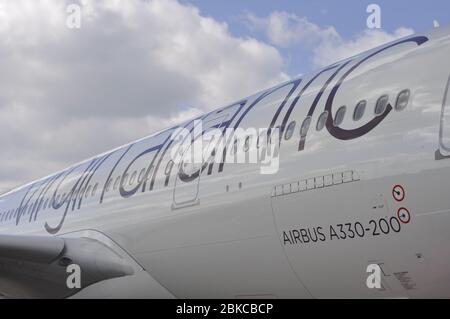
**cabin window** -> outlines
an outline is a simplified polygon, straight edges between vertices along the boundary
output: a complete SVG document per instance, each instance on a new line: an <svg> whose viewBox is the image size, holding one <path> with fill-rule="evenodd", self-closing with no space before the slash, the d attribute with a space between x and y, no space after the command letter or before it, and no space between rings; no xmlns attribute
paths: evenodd
<svg viewBox="0 0 450 319"><path fill-rule="evenodd" d="M170 173L173 167L174 163L173 159L172 161L171 159L167 164L165 170L165 172L164 172L167 177Z"/></svg>
<svg viewBox="0 0 450 319"><path fill-rule="evenodd" d="M250 148L250 136L247 136L245 140L244 147L244 152L248 152Z"/></svg>
<svg viewBox="0 0 450 319"><path fill-rule="evenodd" d="M356 121L360 121L363 116L364 115L367 103L366 100L362 100L364 101L361 101L356 105L353 116L353 120Z"/></svg>
<svg viewBox="0 0 450 319"><path fill-rule="evenodd" d="M237 153L238 149L238 141L237 137L234 141L233 147L232 147L231 151L231 155L233 155Z"/></svg>
<svg viewBox="0 0 450 319"><path fill-rule="evenodd" d="M144 181L145 173L146 169L144 167L140 172L139 174L138 181L139 184L143 182Z"/></svg>
<svg viewBox="0 0 450 319"><path fill-rule="evenodd" d="M263 131L258 137L257 142L257 147L258 149L265 146L264 144L268 143L267 142L267 131Z"/></svg>
<svg viewBox="0 0 450 319"><path fill-rule="evenodd" d="M94 196L95 196L96 192L98 188L98 183L96 183L93 188L92 191L91 195Z"/></svg>
<svg viewBox="0 0 450 319"><path fill-rule="evenodd" d="M129 174L127 173L128 174L124 174L123 177L123 184L121 185L126 185L127 183L127 179L128 181Z"/></svg>
<svg viewBox="0 0 450 319"><path fill-rule="evenodd" d="M397 111L401 111L405 109L407 106L409 102L410 96L410 90L406 89L408 90L404 90L398 94L396 102L395 108Z"/></svg>
<svg viewBox="0 0 450 319"><path fill-rule="evenodd" d="M336 126L336 127L342 124L343 121L346 113L346 106L341 106L336 113L334 121L334 126Z"/></svg>
<svg viewBox="0 0 450 319"><path fill-rule="evenodd" d="M118 187L120 183L121 176L120 175L116 178L113 189L114 191L117 190Z"/></svg>
<svg viewBox="0 0 450 319"><path fill-rule="evenodd" d="M300 131L300 135L302 138L306 137L307 133L308 133L311 122L311 116L308 116L303 122Z"/></svg>
<svg viewBox="0 0 450 319"><path fill-rule="evenodd" d="M316 129L317 131L321 131L325 126L326 122L328 118L328 111L324 111L319 117L317 122Z"/></svg>
<svg viewBox="0 0 450 319"><path fill-rule="evenodd" d="M131 176L129 181L129 185L133 185L136 179L137 175L137 171L134 171Z"/></svg>
<svg viewBox="0 0 450 319"><path fill-rule="evenodd" d="M86 190L85 197L86 199L88 197L91 192L91 188L93 188L89 185Z"/></svg>
<svg viewBox="0 0 450 319"><path fill-rule="evenodd" d="M284 140L290 140L292 137L294 133L296 125L296 121L292 121L287 127L284 138L286 139Z"/></svg>
<svg viewBox="0 0 450 319"><path fill-rule="evenodd" d="M81 190L80 191L77 195L78 199L81 200L82 200L83 196L83 194L85 194L87 187L87 185Z"/></svg>
<svg viewBox="0 0 450 319"><path fill-rule="evenodd" d="M387 95L382 95L378 100L376 104L375 111L375 115L377 115L378 116L383 114L386 110L389 100L389 96Z"/></svg>
<svg viewBox="0 0 450 319"><path fill-rule="evenodd" d="M109 192L111 184L112 184L112 180L113 179L109 178L106 184L105 191L105 192Z"/></svg>

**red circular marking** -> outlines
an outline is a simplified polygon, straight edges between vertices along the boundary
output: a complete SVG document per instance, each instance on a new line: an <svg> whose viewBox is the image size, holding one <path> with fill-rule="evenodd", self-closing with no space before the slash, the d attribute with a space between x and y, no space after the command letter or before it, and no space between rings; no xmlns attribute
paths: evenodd
<svg viewBox="0 0 450 319"><path fill-rule="evenodd" d="M398 210L397 215L398 219L404 224L408 224L410 222L411 218L411 216L409 210L403 207Z"/></svg>
<svg viewBox="0 0 450 319"><path fill-rule="evenodd" d="M398 202L400 202L404 200L405 198L405 192L404 188L400 185L395 185L392 190L392 195L394 199ZM401 194L398 194L399 193Z"/></svg>

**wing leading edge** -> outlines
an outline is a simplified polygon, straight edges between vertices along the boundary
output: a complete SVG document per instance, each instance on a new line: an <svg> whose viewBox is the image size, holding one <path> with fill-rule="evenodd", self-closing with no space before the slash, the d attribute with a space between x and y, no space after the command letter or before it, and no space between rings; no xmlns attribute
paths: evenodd
<svg viewBox="0 0 450 319"><path fill-rule="evenodd" d="M75 294L86 287L101 281L124 276L133 275L135 271L128 259L100 241L90 238L73 238L5 235L0 235L0 294L8 298L65 298ZM74 264L79 266L80 287L70 288L68 284L68 266Z"/></svg>

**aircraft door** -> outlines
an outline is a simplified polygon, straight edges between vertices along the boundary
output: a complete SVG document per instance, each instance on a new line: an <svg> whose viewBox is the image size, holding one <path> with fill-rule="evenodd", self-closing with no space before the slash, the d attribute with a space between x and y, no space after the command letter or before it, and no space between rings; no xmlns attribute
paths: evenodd
<svg viewBox="0 0 450 319"><path fill-rule="evenodd" d="M197 129L194 128L192 135L187 138L191 138L190 146L184 151L180 165L179 165L174 187L172 209L176 209L196 205L200 203L199 194L199 185L204 165L208 158L204 158L203 154L203 150L207 149L207 145L205 145L198 143L205 133L214 128L220 128L229 117L229 113L224 113L217 112L212 114L202 121L196 124ZM198 128L201 123L201 128L199 131Z"/></svg>
<svg viewBox="0 0 450 319"><path fill-rule="evenodd" d="M444 94L442 109L441 117L440 134L440 139L439 143L440 147L440 152L442 156L450 156L450 76L446 86L446 90Z"/></svg>

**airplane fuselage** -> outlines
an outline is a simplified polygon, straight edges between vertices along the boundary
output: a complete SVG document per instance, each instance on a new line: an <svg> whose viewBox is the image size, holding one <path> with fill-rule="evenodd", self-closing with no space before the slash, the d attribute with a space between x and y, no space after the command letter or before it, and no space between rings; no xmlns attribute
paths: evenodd
<svg viewBox="0 0 450 319"><path fill-rule="evenodd" d="M121 277L110 289L143 290L142 296L193 298L242 298L246 297L305 298L355 297L359 298L450 297L450 195L450 150L445 143L450 136L446 95L450 72L450 33L445 29L437 29L428 34L412 36L338 63L312 74L290 81L151 136L100 155L0 196L0 233L21 235L80 236L106 238L122 249L145 270L146 279ZM225 152L214 152L211 158L199 164L174 163L171 154L177 143L172 138L181 127L191 132L194 140L199 120L202 124L200 135L213 128L220 130L262 128L279 132L280 137L269 142L279 147L275 172L262 173L261 164L226 162L227 157L265 146L257 143L249 147L225 138ZM382 289L368 289L366 267L375 263L382 268ZM135 281L148 285L142 289Z"/></svg>

